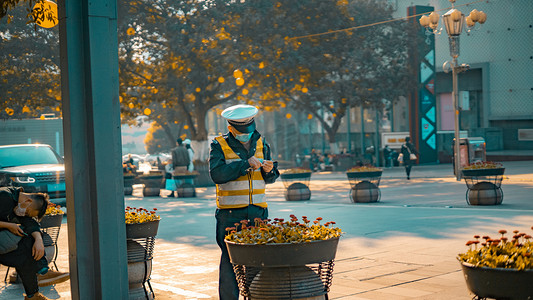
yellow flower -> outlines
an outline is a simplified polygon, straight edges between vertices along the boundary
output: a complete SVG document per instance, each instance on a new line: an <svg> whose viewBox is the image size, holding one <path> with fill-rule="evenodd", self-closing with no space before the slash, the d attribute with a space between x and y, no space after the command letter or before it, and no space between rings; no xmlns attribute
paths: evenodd
<svg viewBox="0 0 533 300"><path fill-rule="evenodd" d="M497 162L491 162L483 161L481 162L477 162L473 164L468 165L463 168L464 170L483 169L492 169L503 168L503 166L501 163Z"/></svg>
<svg viewBox="0 0 533 300"><path fill-rule="evenodd" d="M282 219L267 220L255 219L255 226L249 225L247 219L235 224L235 227L230 227L226 229L229 233L224 239L238 243L255 244L288 243L301 243L319 240L325 240L339 237L342 233L340 228L329 226L335 224L335 222L328 222L323 225L319 224L322 218L317 218L311 225L306 216L302 217L302 222L299 222L297 216L291 215L289 222Z"/></svg>
<svg viewBox="0 0 533 300"><path fill-rule="evenodd" d="M356 167L352 167L352 168L347 171L349 172L369 172L382 171L382 169L376 167L370 166L358 166Z"/></svg>
<svg viewBox="0 0 533 300"><path fill-rule="evenodd" d="M49 203L49 204L46 210L45 215L55 215L64 214L64 213L60 208L62 207L53 203Z"/></svg>
<svg viewBox="0 0 533 300"><path fill-rule="evenodd" d="M301 173L305 173L309 172L310 174L311 170L310 169L302 168L292 168L284 171L283 174L288 174Z"/></svg>
<svg viewBox="0 0 533 300"><path fill-rule="evenodd" d="M153 208L153 210L149 211L147 209L130 207L128 206L125 211L125 223L128 224L136 224L149 222L157 220L160 220L160 216L156 215L157 208Z"/></svg>

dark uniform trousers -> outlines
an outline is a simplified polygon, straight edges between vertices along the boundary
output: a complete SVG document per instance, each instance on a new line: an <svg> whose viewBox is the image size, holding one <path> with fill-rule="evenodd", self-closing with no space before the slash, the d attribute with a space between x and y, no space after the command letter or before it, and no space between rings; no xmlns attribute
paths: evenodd
<svg viewBox="0 0 533 300"><path fill-rule="evenodd" d="M0 254L0 264L11 267L14 267L23 284L26 294L31 295L38 292L37 270L38 266L37 261L33 260L32 251L34 240L32 236L25 236L19 241L17 250L12 251L4 254Z"/></svg>
<svg viewBox="0 0 533 300"><path fill-rule="evenodd" d="M259 218L263 220L268 218L268 209L253 205L249 205L248 207L232 209L217 209L215 216L217 221L216 230L216 240L222 252L219 270L219 298L222 300L237 300L239 297L239 290L232 264L231 264L227 248L224 240L226 233L226 228L231 227L235 227L235 223L238 223L242 220L248 220L250 225L254 225L254 219Z"/></svg>

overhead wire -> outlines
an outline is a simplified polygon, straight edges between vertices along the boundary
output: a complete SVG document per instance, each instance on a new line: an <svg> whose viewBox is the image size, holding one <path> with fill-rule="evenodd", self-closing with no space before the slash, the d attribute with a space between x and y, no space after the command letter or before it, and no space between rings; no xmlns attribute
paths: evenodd
<svg viewBox="0 0 533 300"><path fill-rule="evenodd" d="M354 30L383 24L388 23L404 20L428 14L428 12L413 15L399 18L388 20L363 25L352 27L336 30L325 32L293 37L287 39L292 40L301 39L332 34ZM468 3L459 5L455 5L451 7L439 9L434 12L439 12L448 10L454 8L463 6L467 6L473 4L486 1L488 0L479 0Z"/></svg>

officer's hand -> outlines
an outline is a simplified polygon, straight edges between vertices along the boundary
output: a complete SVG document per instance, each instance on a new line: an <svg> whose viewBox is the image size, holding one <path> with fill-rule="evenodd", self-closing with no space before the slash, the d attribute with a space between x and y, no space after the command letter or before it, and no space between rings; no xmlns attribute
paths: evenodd
<svg viewBox="0 0 533 300"><path fill-rule="evenodd" d="M270 172L273 169L274 165L273 161L269 160L265 160L264 162L263 160L262 168L266 173Z"/></svg>
<svg viewBox="0 0 533 300"><path fill-rule="evenodd" d="M261 162L254 156L253 156L249 158L248 161L251 167L255 170L261 167Z"/></svg>
<svg viewBox="0 0 533 300"><path fill-rule="evenodd" d="M23 236L24 235L24 231L20 228L19 224L13 223L9 223L8 227L7 228L9 231L15 235L19 236Z"/></svg>

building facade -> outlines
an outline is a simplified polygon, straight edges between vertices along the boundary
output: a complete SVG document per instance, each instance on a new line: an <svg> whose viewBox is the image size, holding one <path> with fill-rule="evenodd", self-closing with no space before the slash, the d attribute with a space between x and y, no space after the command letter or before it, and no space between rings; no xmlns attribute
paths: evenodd
<svg viewBox="0 0 533 300"><path fill-rule="evenodd" d="M460 38L460 54L458 61L469 65L471 69L459 75L460 129L468 131L468 136L480 136L486 139L487 151L512 150L533 150L533 2L529 0L483 1L468 5L471 1L458 0L454 6L467 16L474 8L487 14L487 22L482 25L477 24L473 30L463 33ZM440 34L435 35L435 56L437 72L435 82L437 130L443 132L454 130L454 113L452 99L452 74L443 69L444 62L452 60L449 50L448 36L444 28ZM452 8L449 0L413 0L411 1L390 1L396 8L395 18L406 17L409 6L419 5L432 6L440 16ZM438 29L443 27L441 19ZM441 151L446 149L439 145Z"/></svg>

